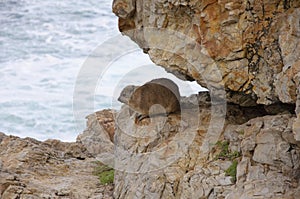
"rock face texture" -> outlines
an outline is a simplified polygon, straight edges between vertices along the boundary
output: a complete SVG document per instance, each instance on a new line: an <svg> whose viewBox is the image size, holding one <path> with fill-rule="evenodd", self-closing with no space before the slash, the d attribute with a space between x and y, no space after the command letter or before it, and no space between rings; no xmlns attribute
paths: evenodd
<svg viewBox="0 0 300 199"><path fill-rule="evenodd" d="M110 121L111 112L106 110L95 113L88 117L88 127L84 134L81 135L79 141L72 143L66 143L56 140L49 140L42 142L29 138L22 139L14 136L7 136L0 132L0 199L40 199L44 198L51 199L108 199L112 198L113 186L109 185L105 186L100 184L98 177L93 174L98 160L93 154L94 151L90 148L97 148L99 138L102 142L107 143L106 149L110 146L108 143L112 144L109 137L106 133L111 129L111 125L102 122L105 114L105 121ZM92 143L87 141L86 137L93 137L96 130L99 136ZM106 131L98 131L100 125L103 129L107 126ZM100 117L94 117L92 116L100 115ZM89 143L85 146L83 143ZM95 125L96 121L98 125ZM100 153L98 149L97 153Z"/></svg>
<svg viewBox="0 0 300 199"><path fill-rule="evenodd" d="M114 118L114 114L116 114L116 111L107 109L105 110L99 111L95 113L91 114L87 116L87 127L77 138L77 142L78 142L82 144L86 147L88 152L97 158L101 158L102 155L106 153L111 153L113 150L114 146L113 141L114 143L114 137L115 127Z"/></svg>
<svg viewBox="0 0 300 199"><path fill-rule="evenodd" d="M78 138L76 143L64 143L54 140L41 142L28 138L24 139L0 134L0 199L65 198L112 198L112 187L100 186L97 177L91 174L97 160L115 167L114 198L127 199L151 198L184 199L198 198L219 199L259 198L298 199L300 195L300 30L300 0L294 0L163 0L113 0L113 11L119 18L119 30L136 42L153 61L178 77L190 81L195 80L211 92L181 98L181 112L166 116L158 115L135 122L135 114L125 105L118 112L105 110L88 116L87 128Z"/></svg>
<svg viewBox="0 0 300 199"><path fill-rule="evenodd" d="M128 106L124 105L120 111L105 110L89 115L86 130L78 136L76 143L64 143L57 140L49 140L42 142L29 138L22 139L17 137L0 134L0 199L38 199L42 198L55 199L71 199L92 198L96 199L123 198L225 198L229 199L250 198L265 198L298 199L300 192L300 143L293 138L292 124L295 117L292 113L295 107L284 105L277 105L249 107L243 107L233 104L221 104L212 104L209 93L205 92L181 98L181 113L145 118L141 123L135 124L135 114L131 115ZM101 161L115 168L114 189L112 185L104 186L99 184L99 180L93 173L97 161ZM217 141L214 145L208 144Z"/></svg>
<svg viewBox="0 0 300 199"><path fill-rule="evenodd" d="M255 103L262 104L272 104L277 102L290 103L296 103L299 84L300 54L300 2L296 0L253 1L233 0L190 0L186 1L178 0L113 0L113 11L119 18L119 28L122 33L128 36L149 54L152 61L181 78L189 80L195 80L201 85L212 91L221 89L226 91L227 100L245 106L249 106ZM239 96L248 96L243 98Z"/></svg>
<svg viewBox="0 0 300 199"><path fill-rule="evenodd" d="M113 0L113 11L119 18L119 30L139 45L149 56L153 62L182 79L187 80L194 80L209 90L213 104L218 103L218 98L239 105L239 111L244 107L251 107L264 110L264 116L255 115L252 120L237 124L233 124L229 119L238 120L237 115L231 115L227 113L225 121L221 121L222 111L212 114L219 109L212 110L211 117L215 124L207 128L205 135L209 135L225 123L218 140L223 138L242 155L231 164L237 166L236 183L232 184L224 177L227 167L213 159L215 155L209 145L217 141L213 133L208 142L196 136L188 151L201 146L206 145L199 151L188 152L180 151L186 155L176 160L172 165L163 168L158 175L135 174L144 171L125 172L116 176L122 183L116 183L116 194L122 198L132 194L133 198L150 195L163 198L299 198L299 172L300 106L300 0L251 0L245 1L239 0ZM152 151L156 145L137 141L128 140L130 154ZM140 126L129 130L140 135L143 131ZM139 184L130 189L128 182L139 180ZM156 165L151 161L165 159L161 153L155 160L143 161ZM194 131L188 127L184 130L179 130L175 134ZM278 115L278 110L286 110L290 114ZM202 119L198 119L200 130L205 123ZM161 128L163 134L168 134L168 129ZM198 157L204 154L205 159L200 161ZM142 161L140 167L133 167L141 169L145 167ZM174 175L169 176L169 170L173 171ZM199 118L192 115L185 118ZM160 141L165 143L169 137ZM289 111L292 105L295 111ZM242 129L239 134L235 129ZM232 172L232 165L227 172ZM152 187L159 185L157 190ZM209 150L209 155L203 152ZM195 155L197 161L192 161ZM195 190L197 195L191 195ZM228 112L233 111L230 107ZM193 123L188 120L187 124ZM166 125L170 124L165 120Z"/></svg>
<svg viewBox="0 0 300 199"><path fill-rule="evenodd" d="M209 89L210 93L203 93L189 97L181 98L181 113L174 113L167 116L160 115L144 119L138 124L126 105L119 112L107 110L88 115L87 129L72 143L65 143L55 140L40 142L30 138L21 139L17 137L0 134L0 199L33 199L48 198L52 199L111 198L176 198L180 199L201 198L217 199L262 198L298 199L300 195L300 24L300 1L296 0L251 1L231 0L191 0L187 1L171 0L113 0L113 11L119 18L119 30L136 42L153 61L178 77L187 80L195 80L201 85ZM101 185L97 176L92 175L98 160L115 168L115 187ZM226 98L226 102L215 99Z"/></svg>
<svg viewBox="0 0 300 199"><path fill-rule="evenodd" d="M134 124L134 118L130 116L127 105L123 107L116 117L115 148L115 181L114 198L177 198L186 199L207 198L211 199L220 198L232 199L249 198L279 198L284 199L289 198L294 199L299 198L300 190L300 142L295 141L292 130L292 123L296 116L278 106L260 106L249 108L231 104L227 104L227 108L224 113L221 105L211 104L209 93L202 93L186 98L182 98L182 107L181 114L174 114L167 117L159 116L149 119L143 124ZM212 145L206 144L211 141L211 136L219 141ZM221 123L225 117L225 124ZM218 116L213 116L215 111Z"/></svg>

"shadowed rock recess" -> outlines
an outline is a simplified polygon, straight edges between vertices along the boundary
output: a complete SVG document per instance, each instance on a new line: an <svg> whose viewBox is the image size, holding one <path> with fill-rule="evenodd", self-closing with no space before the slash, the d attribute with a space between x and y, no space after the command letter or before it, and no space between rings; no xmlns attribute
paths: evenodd
<svg viewBox="0 0 300 199"><path fill-rule="evenodd" d="M119 18L119 30L139 45L152 61L183 80L194 81L208 89L210 94L201 93L187 98L182 98L181 114L174 114L167 117L154 117L142 124L136 124L126 105L116 114L115 151L115 185L114 194L115 198L224 198L228 199L239 198L300 198L300 88L300 1L296 0L253 1L213 0L139 0L113 0L113 11Z"/></svg>

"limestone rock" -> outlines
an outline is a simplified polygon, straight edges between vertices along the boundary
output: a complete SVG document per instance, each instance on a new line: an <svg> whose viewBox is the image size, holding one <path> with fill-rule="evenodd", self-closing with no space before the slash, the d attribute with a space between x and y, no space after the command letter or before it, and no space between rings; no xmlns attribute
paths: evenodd
<svg viewBox="0 0 300 199"><path fill-rule="evenodd" d="M114 145L113 146L114 139L115 125L114 118L115 110L106 109L105 110L99 111L94 113L87 116L87 127L77 138L77 142L82 143L92 155L96 156L100 154L107 153L112 153Z"/></svg>
<svg viewBox="0 0 300 199"><path fill-rule="evenodd" d="M207 88L213 93L223 89L227 94L227 100L245 106L251 106L256 103L268 105L280 102L296 104L296 88L300 82L292 82L299 67L296 67L300 54L300 28L299 24L300 16L300 4L298 0L253 1L231 0L214 1L210 0L194 1L185 1L171 0L167 1L147 0L138 1L134 0L115 0L113 4L113 11L119 18L119 28L122 33L128 36L140 46L150 57L153 62L182 79L189 80L195 80L201 85ZM294 68L292 73L290 67Z"/></svg>
<svg viewBox="0 0 300 199"><path fill-rule="evenodd" d="M218 104L211 104L208 92L181 99L183 109L181 115L173 114L143 119L142 123L136 124L126 105L120 111L104 110L88 116L87 129L78 139L76 143L64 143L57 140L49 140L42 142L29 138L22 139L0 133L0 199L23 198L51 198L76 198L112 198L112 191L115 198L207 198L211 199L224 198L228 199L243 198L260 198L297 199L300 192L300 142L293 137L293 121L297 118L293 114L279 110L273 115L264 110L264 106L242 107L232 104L226 104L225 110ZM103 157L114 160L115 176L114 187L100 185L97 177L92 174L97 158ZM104 146L97 145L100 141ZM217 137L216 141L210 137ZM112 140L109 135L114 135Z"/></svg>
<svg viewBox="0 0 300 199"><path fill-rule="evenodd" d="M156 0L113 0L113 11L119 18L119 29L123 34L128 36L140 46L150 57L153 62L182 79L187 80L195 80L211 92L181 99L182 114L147 118L142 124L136 124L130 114L128 107L124 106L116 115L115 123L114 144L94 115L88 117L92 127L77 139L94 155L101 159L104 151L111 155L114 147L114 165L116 170L114 198L224 198L228 199L241 198L298 198L300 193L300 67L299 63L300 49L300 4L298 0L252 1L218 0L187 1L171 0L166 1ZM217 104L226 98L229 103L224 107ZM13 194L19 191L12 186ZM61 190L62 195L69 194ZM219 140L219 146L214 144ZM94 144L95 139L98 143Z"/></svg>
<svg viewBox="0 0 300 199"><path fill-rule="evenodd" d="M107 199L112 198L113 185L109 185L105 186L100 184L98 177L93 174L95 169L97 160L90 149L97 148L97 142L102 139L104 143L111 142L109 134L98 134L98 137L93 134L95 130L101 129L96 124L95 117L88 117L88 129L94 129L89 131L90 135L86 132L80 136L80 142L67 143L56 140L47 140L43 142L30 138L22 139L14 136L10 136L0 133L0 199L7 199L19 198L26 199L38 199L42 198L55 199L80 199L85 198L102 199ZM99 115L97 122L103 127L108 130L99 132L109 132L114 133L114 129L108 124L113 122L111 116L113 111L104 111L95 113ZM90 148L87 149L82 143L88 143ZM105 152L97 150L98 155Z"/></svg>
<svg viewBox="0 0 300 199"><path fill-rule="evenodd" d="M211 115L212 105L208 103L207 98L193 96L189 99L185 97L182 101L184 109L180 116L175 114L165 117L150 118L148 123L138 124L134 123L134 118L129 116L128 107L123 106L116 118L115 149L115 160L116 166L114 197L119 198L223 198L231 199L236 198L297 198L300 190L300 162L300 143L294 139L292 129L292 122L295 118L291 113L283 113L275 115L261 115L257 107L249 108L243 108L228 104L225 123L218 138L221 146L215 145L205 154L202 146L207 142L206 138L210 128L215 127L219 120L214 120ZM195 101L203 99L204 104L199 103L200 110L195 110ZM250 112L256 116L249 117ZM234 161L238 162L234 169Z"/></svg>

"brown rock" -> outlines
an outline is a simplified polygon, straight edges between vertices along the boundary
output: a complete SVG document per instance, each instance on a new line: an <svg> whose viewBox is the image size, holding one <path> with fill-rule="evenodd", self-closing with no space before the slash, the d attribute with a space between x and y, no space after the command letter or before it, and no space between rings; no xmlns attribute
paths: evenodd
<svg viewBox="0 0 300 199"><path fill-rule="evenodd" d="M180 116L187 123L184 127L180 125L180 117L174 115L166 120L159 118L153 121L147 126L135 125L132 117L128 117L128 107L124 106L117 116L116 143L115 160L116 166L115 187L114 194L115 198L228 198L277 198L283 199L296 196L300 189L299 182L299 170L300 144L293 138L292 123L295 118L290 113L270 116L262 116L258 110L264 107L243 108L228 104L227 109L227 117L226 124L223 128L223 133L219 138L220 143L228 143L219 148L214 148L207 154L203 154L203 144L209 128L216 127L218 121L212 122L211 113L212 106L207 102L207 97L204 92L201 96L182 99L182 105L183 109ZM232 182L233 176L226 175L227 171L233 165L233 160L238 162L236 174L237 182ZM199 100L199 113L196 109L195 100ZM250 112L253 118L249 120ZM199 123L194 121L199 119Z"/></svg>
<svg viewBox="0 0 300 199"><path fill-rule="evenodd" d="M87 118L87 127L77 138L77 143L81 143L87 150L91 154L99 160L106 164L113 166L114 142L114 138L115 118L116 111L107 109L88 115Z"/></svg>
<svg viewBox="0 0 300 199"><path fill-rule="evenodd" d="M56 140L49 140L42 142L29 138L22 139L14 136L7 136L0 133L0 198L5 199L22 198L27 199L54 198L52 199L67 198L77 199L86 198L112 198L112 188L103 189L104 186L99 184L99 178L93 174L96 165L96 159L92 157L85 147L79 143L66 143Z"/></svg>
<svg viewBox="0 0 300 199"><path fill-rule="evenodd" d="M130 37L133 41L137 42L142 49L146 49L151 59L158 65L182 79L195 80L201 85L211 90L216 89L226 90L229 101L245 105L253 105L253 100L257 103L266 105L276 103L280 101L284 103L295 103L295 86L286 82L292 78L281 74L287 68L294 64L299 58L300 49L299 41L300 33L299 18L300 6L297 0L287 1L282 0L270 1L236 1L232 0L220 1L205 0L201 1L159 1L149 0L138 2L140 1L119 1L113 3L113 12L120 17L119 26L122 33ZM251 100L239 102L234 96L241 93L248 96ZM119 12L126 9L130 11Z"/></svg>

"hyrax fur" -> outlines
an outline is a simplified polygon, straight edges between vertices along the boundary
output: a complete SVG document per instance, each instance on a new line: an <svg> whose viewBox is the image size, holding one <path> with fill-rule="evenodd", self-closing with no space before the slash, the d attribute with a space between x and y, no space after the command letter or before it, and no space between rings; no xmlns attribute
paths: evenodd
<svg viewBox="0 0 300 199"><path fill-rule="evenodd" d="M180 111L180 95L178 86L171 80L164 78L158 78L160 79L155 79L148 82L141 86L137 86L129 85L123 89L118 100L123 103L127 104L131 109L140 114L141 115L137 118L141 120L152 115L168 114L178 112Z"/></svg>

